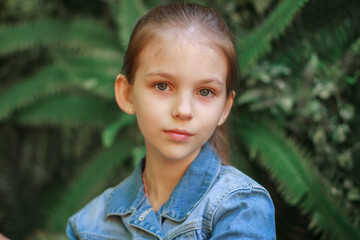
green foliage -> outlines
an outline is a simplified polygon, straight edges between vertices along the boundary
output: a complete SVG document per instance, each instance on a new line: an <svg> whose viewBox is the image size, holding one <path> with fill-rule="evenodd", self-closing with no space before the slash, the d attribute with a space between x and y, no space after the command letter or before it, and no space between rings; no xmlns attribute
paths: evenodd
<svg viewBox="0 0 360 240"><path fill-rule="evenodd" d="M47 232L35 231L31 239L64 238L54 232L63 232L68 217L108 186L115 184L129 173L133 166L139 162L145 151L143 147L135 147L133 132L129 127L134 121L134 117L120 114L114 100L113 83L121 68L124 51L135 23L148 9L166 1L108 0L102 3L94 1L95 8L106 9L96 20L81 8L75 13L65 7L54 19L51 15L60 7L56 3L48 4L49 12L38 15L28 9L30 18L23 22L20 11L18 16L13 12L16 7L7 0L3 11L13 9L3 19L11 17L17 21L0 25L0 61L6 62L15 53L30 53L40 49L39 55L51 61L34 74L22 73L20 79L0 79L0 131L1 135L0 156L0 192L3 197L0 208L0 232L4 229L17 238L21 239L35 228L45 228ZM296 206L310 218L310 227L332 239L350 239L359 235L360 213L358 209L360 200L358 175L354 166L360 166L355 156L359 156L359 114L356 103L360 75L359 70L360 32L358 2L350 0L335 1L277 0L241 1L202 1L219 9L234 28L240 50L239 59L244 85L236 101L235 109L248 108L235 115L233 128L236 145L234 149L234 165L255 177L253 162L248 160L248 153L262 165L277 184L277 189L289 205ZM11 172L20 168L20 177L30 191L42 193L34 197L39 214L33 219L43 219L27 228L25 226L32 213L19 196L17 189L22 189L21 185L12 186L13 178ZM267 113L273 120L251 119L253 110ZM322 14L319 8L333 5L334 14ZM36 9L42 4L41 0L31 2L29 9ZM9 165L15 157L20 157L19 164ZM36 162L35 175L30 171L32 162ZM37 132L28 137L25 131ZM353 11L349 14L348 1ZM351 213L351 218L345 214L346 210ZM301 150L300 145L309 150ZM281 229L281 221L276 224Z"/></svg>
<svg viewBox="0 0 360 240"><path fill-rule="evenodd" d="M131 115L123 115L122 117L111 124L102 132L102 137L103 145L106 147L110 147L114 142L117 135L120 130L131 123L133 123L135 119L135 117Z"/></svg>
<svg viewBox="0 0 360 240"><path fill-rule="evenodd" d="M359 139L353 137L352 127L356 122L356 105L350 101L352 93L348 90L357 85L358 79L354 74L353 65L359 55L358 46L359 39L355 39L353 43L349 43L343 55L330 62L313 53L307 63L300 72L290 71L289 67L279 64L265 62L254 67L247 77L246 87L243 94L238 98L238 104L245 105L252 111L267 111L291 132L295 133L302 142L305 138L307 143L313 150L313 157L312 161L317 167L322 175L329 184L332 195L337 196L343 205L353 217L355 222L359 222L359 213L358 209L360 197L359 193L358 174L353 169L357 163L356 152ZM354 88L353 93L357 92Z"/></svg>
<svg viewBox="0 0 360 240"><path fill-rule="evenodd" d="M239 57L239 65L243 72L247 72L254 62L258 59L265 54L270 51L270 47L271 41L278 37L283 33L285 29L291 22L295 15L308 0L289 0L287 1L281 1L271 14L262 25L247 35L241 40L240 37L239 48L240 52Z"/></svg>
<svg viewBox="0 0 360 240"><path fill-rule="evenodd" d="M57 127L70 126L79 126L83 125L104 126L115 119L117 110L116 106L98 98L87 96L81 96L72 95L68 96L59 96L48 99L33 106L27 108L16 115L16 121L22 125L48 125Z"/></svg>
<svg viewBox="0 0 360 240"><path fill-rule="evenodd" d="M91 57L84 58L83 56L77 57L68 57L63 54L56 54L56 63L47 66L30 78L12 85L5 91L3 91L0 97L0 120L6 117L14 111L22 107L28 106L30 104L41 98L58 93L69 91L71 89L80 88L98 94L98 95L112 99L114 95L112 88L113 81L117 65L112 56L108 59L95 59Z"/></svg>
<svg viewBox="0 0 360 240"><path fill-rule="evenodd" d="M342 57L347 50L350 44L353 43L360 33L360 10L358 1L349 0L345 1L332 1L325 5L318 1L309 3L309 7L300 12L299 17L301 20L293 23L293 24L278 41L274 42L273 47L277 49L270 55L274 62L281 62L294 69L302 68L313 54L315 54L325 61L332 62ZM318 13L316 18L314 12Z"/></svg>
<svg viewBox="0 0 360 240"><path fill-rule="evenodd" d="M7 117L14 111L29 104L34 102L38 98L47 94L53 94L62 91L67 88L71 87L69 83L69 75L54 65L49 65L41 71L34 76L27 80L12 85L7 89L1 93L0 98L0 119Z"/></svg>
<svg viewBox="0 0 360 240"><path fill-rule="evenodd" d="M339 238L346 239L352 239L360 236L360 230L353 227L341 208L339 203L334 200L331 195L321 183L317 177L317 173L311 165L309 155L300 150L292 140L287 138L281 130L274 127L274 125L266 121L247 118L248 114L242 114L242 116L236 118L233 127L243 143L251 149L261 155L260 162L266 168L270 174L279 184L278 188L288 202L293 205L300 205L304 212L311 215L311 227L324 231L328 235L335 239Z"/></svg>
<svg viewBox="0 0 360 240"><path fill-rule="evenodd" d="M59 52L52 51L52 55L56 64L65 72L69 73L69 81L73 86L87 91L104 98L113 99L114 97L114 93L113 86L116 74L118 74L121 62L120 59L120 55L114 50L113 54L100 56L90 54L70 55L72 53L63 52L59 53Z"/></svg>
<svg viewBox="0 0 360 240"><path fill-rule="evenodd" d="M96 155L76 178L68 190L64 194L60 203L57 204L57 207L52 210L49 216L47 229L57 232L61 232L65 229L67 220L71 215L82 207L92 198L101 192L108 183L108 177L112 176L114 169L118 169L118 166L123 163L126 158L130 156L131 152L131 146L134 146L125 137L111 147L104 150Z"/></svg>
<svg viewBox="0 0 360 240"><path fill-rule="evenodd" d="M135 26L136 21L143 15L147 12L147 10L142 1L138 0L125 0L121 1L113 0L108 0L111 5L114 13L114 18L119 30L119 34L118 38L122 43L123 46L126 47L129 41L132 30Z"/></svg>
<svg viewBox="0 0 360 240"><path fill-rule="evenodd" d="M114 49L118 49L118 43L114 37L114 33L98 21L80 18L72 21L45 19L40 19L32 22L28 22L10 25L4 25L0 26L0 54L7 54L11 52L42 46L51 47L63 47L86 50L111 51Z"/></svg>
<svg viewBox="0 0 360 240"><path fill-rule="evenodd" d="M46 240L50 239L55 240L68 240L68 238L64 232L63 234L57 233L50 233L41 231L37 231L34 235L29 238L29 240Z"/></svg>

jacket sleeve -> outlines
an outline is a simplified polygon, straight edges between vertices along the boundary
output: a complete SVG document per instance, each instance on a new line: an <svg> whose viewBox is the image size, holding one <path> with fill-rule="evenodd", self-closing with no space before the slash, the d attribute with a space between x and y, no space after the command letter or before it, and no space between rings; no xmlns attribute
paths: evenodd
<svg viewBox="0 0 360 240"><path fill-rule="evenodd" d="M76 240L79 238L77 238L72 225L70 219L67 224L66 231L68 237L72 240Z"/></svg>
<svg viewBox="0 0 360 240"><path fill-rule="evenodd" d="M219 205L213 217L213 225L212 240L222 239L276 239L275 227L274 208L273 203L267 191L262 188L252 188L250 189L242 189L236 190L228 194Z"/></svg>

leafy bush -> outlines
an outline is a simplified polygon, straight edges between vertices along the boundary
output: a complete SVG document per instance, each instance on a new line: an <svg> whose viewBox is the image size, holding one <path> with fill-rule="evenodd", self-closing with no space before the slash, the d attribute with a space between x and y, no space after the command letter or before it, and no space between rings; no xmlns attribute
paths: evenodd
<svg viewBox="0 0 360 240"><path fill-rule="evenodd" d="M21 239L28 235L33 239L62 238L67 218L106 187L115 184L125 177L144 154L144 150L133 125L134 120L121 113L114 101L113 82L122 65L122 58L133 24L149 8L164 1L116 0L99 1L53 2L37 0L27 2L6 0L1 3L0 17L3 23L0 27L0 77L0 194L0 231L14 239ZM244 0L203 2L220 10L234 30L239 45L239 59L242 79L231 123L230 132L234 139L233 161L235 165L281 195L286 204L299 208L312 230L330 239L351 239L360 237L359 186L360 133L359 96L360 7L358 1L321 1L292 0L286 1L268 0L256 1ZM279 239L294 239L298 237L280 231ZM259 164L265 169L266 177L257 175ZM278 229L289 223L277 221Z"/></svg>

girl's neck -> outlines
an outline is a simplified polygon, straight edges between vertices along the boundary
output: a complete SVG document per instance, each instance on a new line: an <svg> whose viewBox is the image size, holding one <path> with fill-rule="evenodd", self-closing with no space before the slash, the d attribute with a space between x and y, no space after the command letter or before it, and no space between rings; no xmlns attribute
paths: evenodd
<svg viewBox="0 0 360 240"><path fill-rule="evenodd" d="M198 153L194 156L189 156L189 158L181 160L167 160L160 157L152 155L147 153L145 166L144 173L144 183L146 187L147 192L149 201L155 212L170 198L172 192L186 171L188 167L196 157Z"/></svg>

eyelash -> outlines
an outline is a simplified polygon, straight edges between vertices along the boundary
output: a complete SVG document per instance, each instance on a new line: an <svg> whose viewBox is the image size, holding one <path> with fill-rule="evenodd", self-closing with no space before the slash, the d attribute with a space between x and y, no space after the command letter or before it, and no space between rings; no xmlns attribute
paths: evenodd
<svg viewBox="0 0 360 240"><path fill-rule="evenodd" d="M167 91L171 89L170 88L169 84L162 82L158 82L160 83L157 83L153 85L156 89L157 90L161 92ZM215 95L214 91L212 91L212 90L205 88L198 90L198 94L203 97L209 97L213 95ZM202 91L204 90L208 91L208 94L206 95L202 95L201 92ZM164 89L160 89L159 87L160 85L164 85L162 86L166 88Z"/></svg>
<svg viewBox="0 0 360 240"><path fill-rule="evenodd" d="M154 86L156 89L157 90L162 92L168 90L169 87L170 89L169 84L163 82L159 82L159 83L154 84ZM159 87L160 85L164 85L167 87L164 89L160 89Z"/></svg>
<svg viewBox="0 0 360 240"><path fill-rule="evenodd" d="M204 88L205 89L200 89L199 91L199 95L200 95L204 97L209 97L215 94L212 90ZM205 90L209 93L206 95L202 95L201 92L201 91Z"/></svg>

